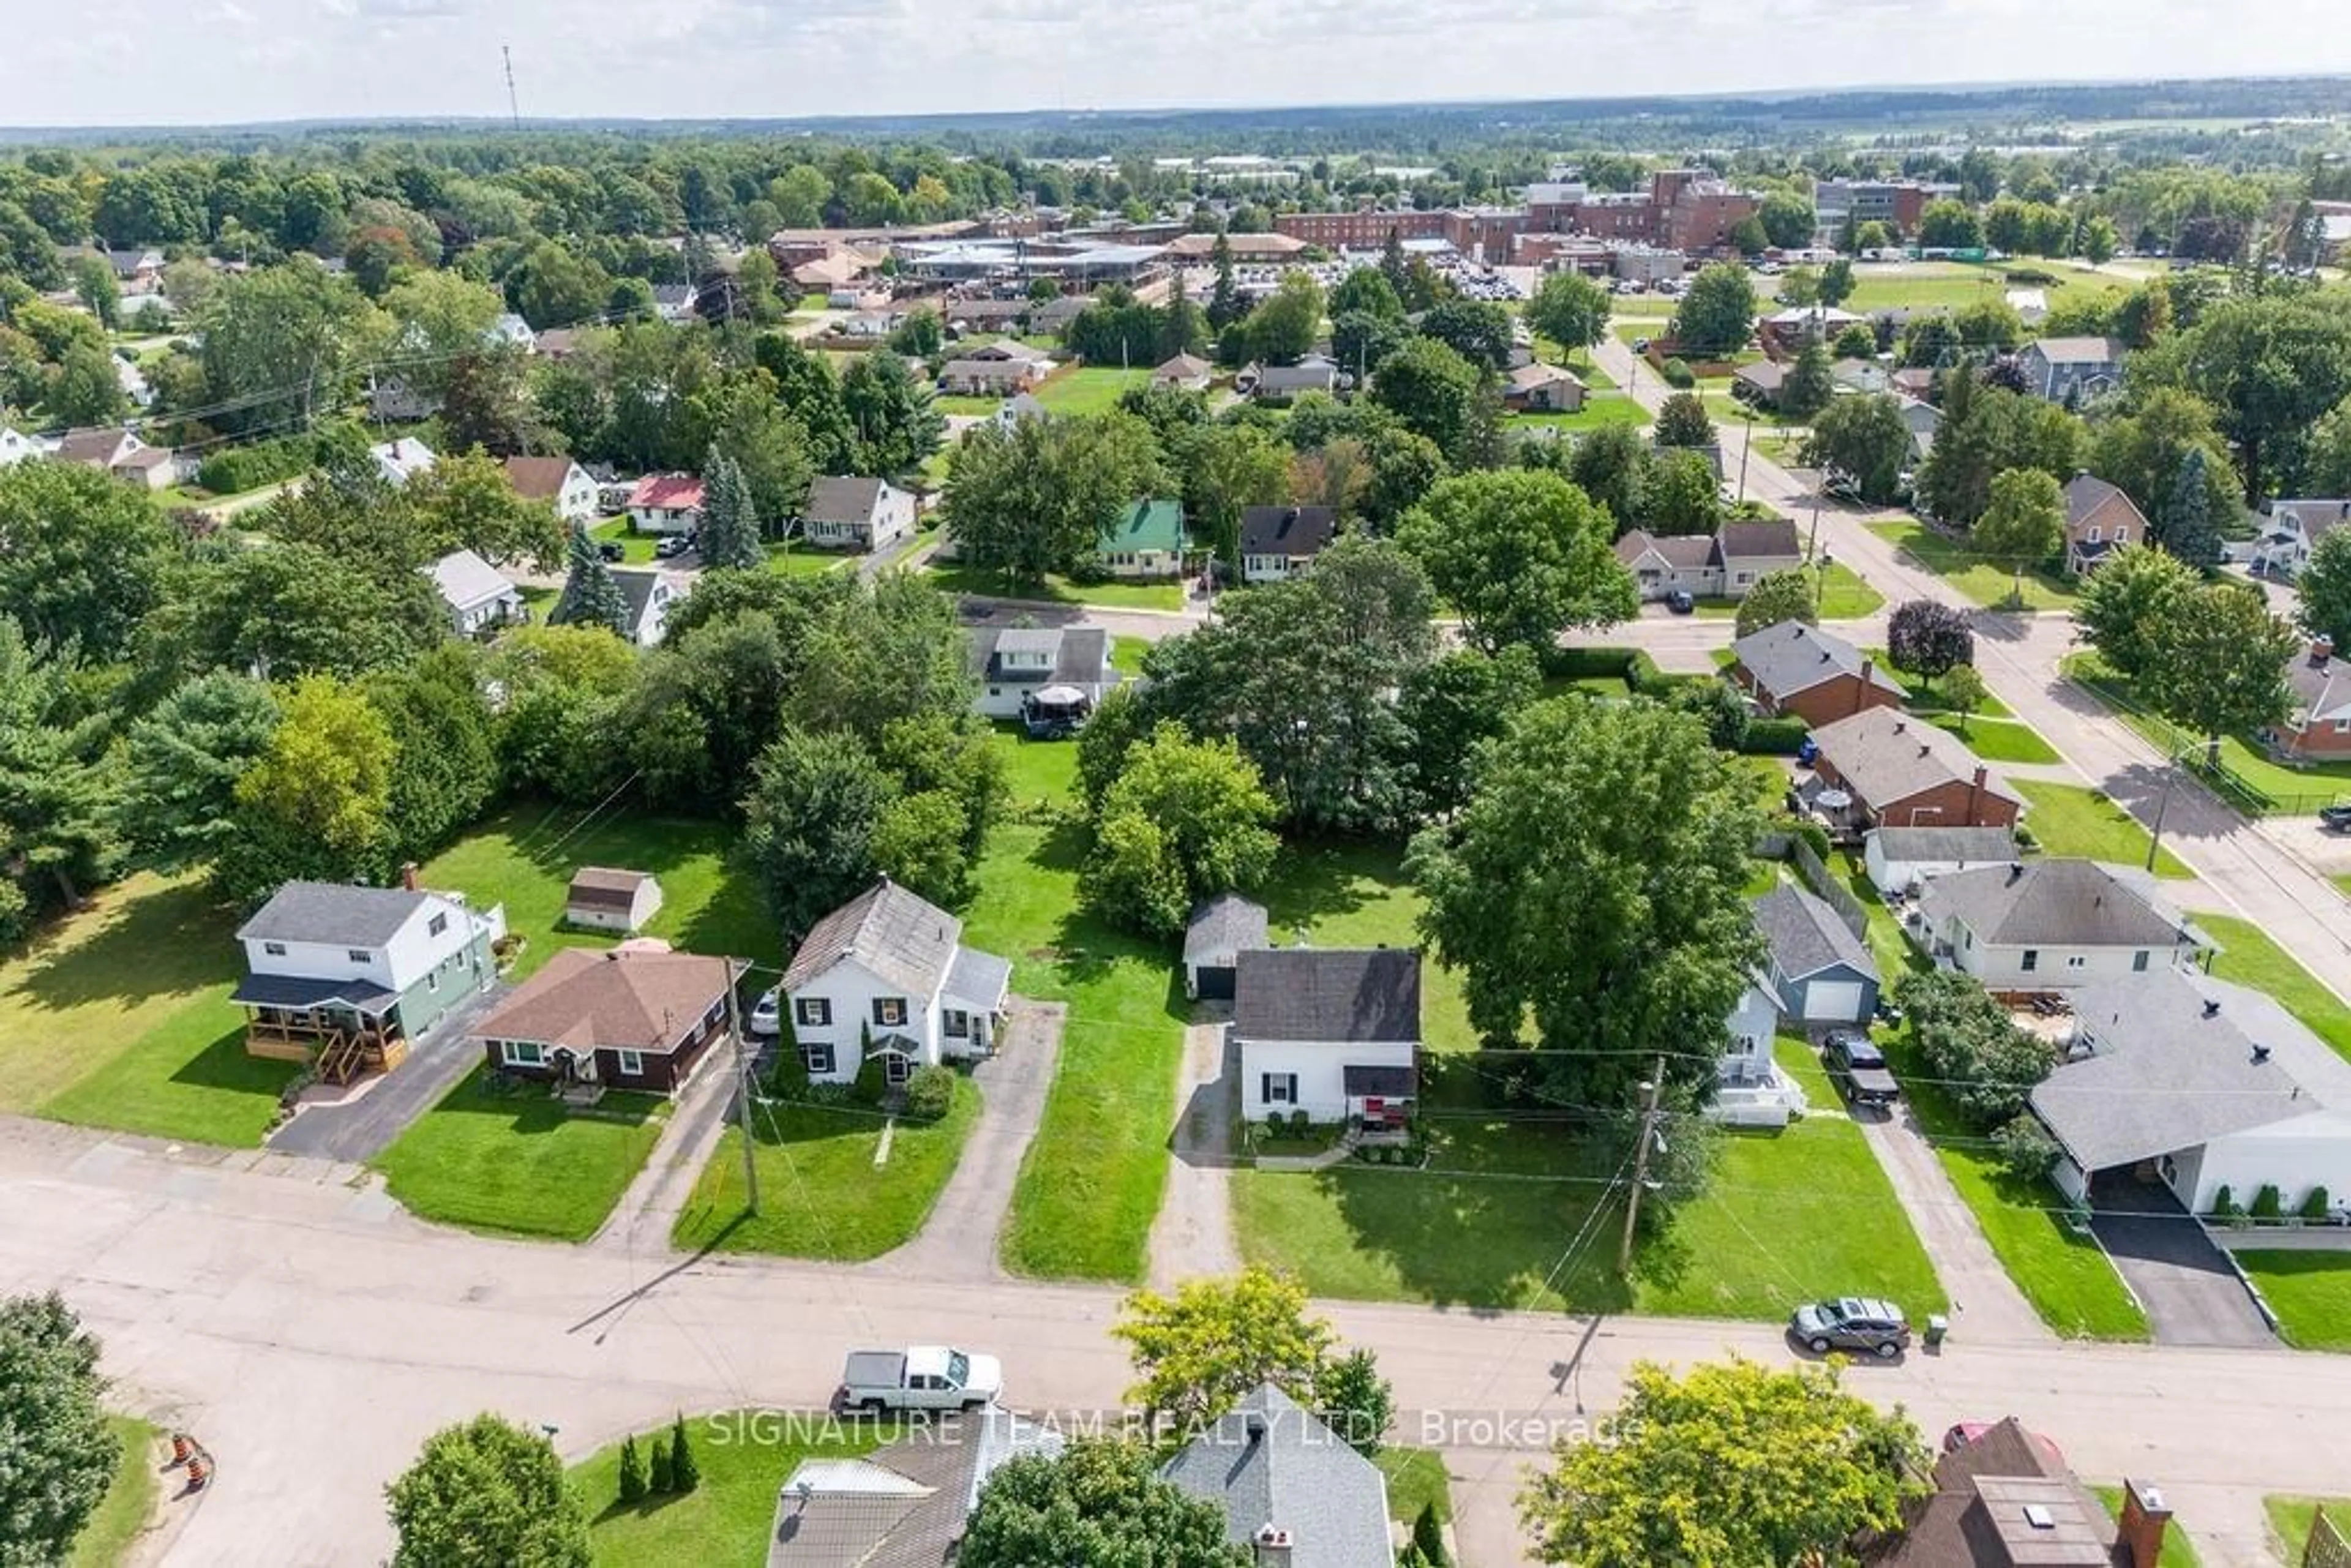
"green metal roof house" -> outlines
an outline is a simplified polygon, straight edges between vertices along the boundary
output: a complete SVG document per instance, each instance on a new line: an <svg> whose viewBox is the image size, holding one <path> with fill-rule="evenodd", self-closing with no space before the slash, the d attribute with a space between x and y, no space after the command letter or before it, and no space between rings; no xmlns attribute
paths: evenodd
<svg viewBox="0 0 2351 1568"><path fill-rule="evenodd" d="M1180 501L1156 498L1139 500L1123 509L1102 535L1097 545L1097 561L1113 577L1127 579L1173 578L1182 575L1184 552L1188 543Z"/></svg>

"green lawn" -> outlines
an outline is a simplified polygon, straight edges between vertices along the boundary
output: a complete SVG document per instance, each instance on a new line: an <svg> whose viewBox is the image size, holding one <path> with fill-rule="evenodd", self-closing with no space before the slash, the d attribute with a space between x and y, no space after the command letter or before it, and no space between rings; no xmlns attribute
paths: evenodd
<svg viewBox="0 0 2351 1568"><path fill-rule="evenodd" d="M241 1146L257 1145L269 1128L282 1091L298 1071L294 1063L252 1057L245 1050L245 1011L227 999L230 988L224 986L139 1036L101 1066L43 1105L41 1113L59 1120L169 1138Z"/></svg>
<svg viewBox="0 0 2351 1568"><path fill-rule="evenodd" d="M949 415L987 416L998 413L1006 400L996 396L940 393L934 396L931 405L940 413Z"/></svg>
<svg viewBox="0 0 2351 1568"><path fill-rule="evenodd" d="M1153 371L1147 367L1131 369L1083 367L1054 376L1036 391L1037 399L1051 413L1072 415L1092 415L1111 411L1126 390L1147 383Z"/></svg>
<svg viewBox="0 0 2351 1568"><path fill-rule="evenodd" d="M569 1469L569 1480L590 1521L591 1559L598 1568L666 1568L680 1563L702 1568L763 1568L779 1490L801 1460L811 1458L846 1459L870 1453L893 1433L889 1426L858 1422L824 1423L817 1416L763 1408L687 1418L688 1437L701 1480L694 1493L622 1504L618 1500L619 1443L606 1447ZM641 1454L656 1433L638 1434Z"/></svg>
<svg viewBox="0 0 2351 1568"><path fill-rule="evenodd" d="M2138 866L2145 865L2150 835L2129 813L2099 790L2042 780L2020 779L2011 782L2030 805L2022 821L2041 850L2053 857L2080 857ZM2159 877L2189 878L2194 873L2166 849L2158 857L2156 870Z"/></svg>
<svg viewBox="0 0 2351 1568"><path fill-rule="evenodd" d="M590 528L591 536L599 541L620 543L623 552L622 564L643 565L652 563L660 536L652 534L632 534L627 517L615 517Z"/></svg>
<svg viewBox="0 0 2351 1568"><path fill-rule="evenodd" d="M1416 1520L1424 1507L1433 1505L1439 1522L1450 1520L1449 1479L1442 1456L1428 1448L1391 1445L1383 1447L1374 1459L1386 1479L1389 1517L1407 1526Z"/></svg>
<svg viewBox="0 0 2351 1568"><path fill-rule="evenodd" d="M1920 567L1942 577L1980 606L2007 608L2017 585L2006 562L1996 563L1975 554L1962 543L1947 538L1917 522L1876 522L1866 526L1896 547ZM2077 593L2076 585L2060 574L2037 568L2024 572L2021 587L2026 610L2068 609Z"/></svg>
<svg viewBox="0 0 2351 1568"><path fill-rule="evenodd" d="M2283 1337L2299 1349L2339 1352L2351 1351L2351 1256L2330 1250L2238 1250L2234 1256L2277 1314Z"/></svg>
<svg viewBox="0 0 2351 1568"><path fill-rule="evenodd" d="M1938 685L1900 671L1895 671L1907 685L1909 695L1905 705L1911 712L1931 716L1949 712ZM1982 703L1971 714L1971 719L2011 719L2015 716L1995 695L1986 691ZM1882 647L1871 647L1864 650L1880 667L1894 670L1887 650Z"/></svg>
<svg viewBox="0 0 2351 1568"><path fill-rule="evenodd" d="M888 1163L877 1167L874 1161L887 1118L867 1109L769 1102L754 1111L755 1155L762 1199L760 1215L747 1214L740 1129L729 1128L703 1170L673 1232L673 1243L683 1250L756 1251L841 1261L863 1261L904 1244L920 1229L949 1178L981 1108L981 1092L967 1077L958 1074L948 1115L927 1124L900 1119L892 1130Z"/></svg>
<svg viewBox="0 0 2351 1568"><path fill-rule="evenodd" d="M2124 291L2134 286L2131 280L2064 262L2035 260L2024 263L1975 264L1958 262L1925 262L1889 266L1863 265L1855 268L1856 288L1842 308L1863 315L1880 309L1905 308L1915 310L1956 309L1982 299L2001 300L2009 287L2003 273L2017 265L2055 275L2054 283L2031 286L2043 288L2053 308L2070 298Z"/></svg>
<svg viewBox="0 0 2351 1568"><path fill-rule="evenodd" d="M2156 1568L2200 1568L2200 1558L2188 1537L2181 1521L2175 1516L2169 1525ZM2111 1518L2119 1521L2124 1506L2124 1489L2119 1486L2097 1486L2093 1489Z"/></svg>
<svg viewBox="0 0 2351 1568"><path fill-rule="evenodd" d="M2210 972L2219 978L2267 993L2344 1057L2351 1060L2351 1007L2320 981L2255 924L2236 916L2199 912L2192 918L2221 944L2223 950L2212 961Z"/></svg>
<svg viewBox="0 0 2351 1568"><path fill-rule="evenodd" d="M1971 716L1964 720L1956 714L1945 712L1929 716L1931 723L1961 737L1979 757L1988 761L2029 764L2059 764L2064 758L2040 734L2023 722Z"/></svg>
<svg viewBox="0 0 2351 1568"><path fill-rule="evenodd" d="M792 576L817 575L839 570L849 570L863 557L854 553L820 550L804 546L795 548L787 544L770 543L766 548L766 563L768 570L780 575Z"/></svg>
<svg viewBox="0 0 2351 1568"><path fill-rule="evenodd" d="M2318 1510L2324 1506L2337 1527L2351 1533L2351 1496L2323 1498L2278 1494L2264 1498L2264 1510L2282 1561L2297 1561L2311 1533Z"/></svg>
<svg viewBox="0 0 2351 1568"><path fill-rule="evenodd" d="M1415 927L1424 904L1403 873L1401 848L1390 844L1348 841L1290 844L1284 849L1270 884L1259 892L1268 910L1270 939L1278 946L1301 940L1316 947L1417 946L1422 941ZM1424 1044L1434 1052L1475 1051L1478 1041L1468 1021L1459 975L1429 960L1422 967L1422 1026Z"/></svg>
<svg viewBox="0 0 2351 1568"><path fill-rule="evenodd" d="M1646 412L1629 393L1593 392L1581 410L1573 413L1541 412L1512 413L1505 417L1505 428L1512 430L1545 428L1569 432L1582 432L1611 425L1641 425L1650 418Z"/></svg>
<svg viewBox="0 0 2351 1568"><path fill-rule="evenodd" d="M1112 645L1112 664L1122 675L1131 679L1138 677L1143 674L1143 664L1152 643L1139 637L1123 636L1113 638Z"/></svg>
<svg viewBox="0 0 2351 1568"><path fill-rule="evenodd" d="M2105 1339L2144 1340L2148 1332L2143 1316L2103 1251L2090 1237L2074 1232L2057 1210L2061 1198L2053 1186L2021 1181L2003 1169L1933 1084L1918 1082L1924 1074L1907 1030L1879 1030L1874 1031L1905 1084L1907 1099L1959 1196L1972 1213L2001 1264L2044 1322L2060 1333ZM1844 851L1834 863L1868 915L1868 942L1886 980L1925 967L1925 958L1906 938L1869 883L1857 854Z"/></svg>
<svg viewBox="0 0 2351 1568"><path fill-rule="evenodd" d="M1464 1058L1437 1059L1424 1102L1433 1155L1426 1171L1349 1165L1309 1175L1236 1171L1234 1202L1238 1243L1248 1260L1294 1270L1317 1295L1487 1308L1601 1311L1773 1321L1806 1297L1853 1292L1894 1297L1916 1316L1945 1310L1946 1299L1859 1129L1834 1110L1834 1097L1806 1047L1783 1042L1782 1060L1805 1082L1817 1113L1781 1132L1727 1132L1720 1164L1703 1192L1678 1204L1668 1228L1641 1245L1629 1282L1614 1272L1616 1205L1592 1213L1608 1176L1592 1147L1552 1122L1474 1107L1476 1069ZM1561 1260L1579 1232L1584 1239L1563 1269Z"/></svg>
<svg viewBox="0 0 2351 1568"><path fill-rule="evenodd" d="M2351 795L2351 763L2336 762L2295 766L2278 760L2247 737L2225 737L2220 746L2220 776L2213 779L2202 767L2202 741L2147 709L2129 682L2105 666L2094 653L2081 653L2065 660L2064 671L2074 682L2095 694L2148 742L2168 754L2185 754L2195 769L2228 803L2252 814L2305 814Z"/></svg>
<svg viewBox="0 0 2351 1568"><path fill-rule="evenodd" d="M484 1067L476 1066L461 1083L375 1160L393 1197L421 1217L473 1229L584 1241L601 1226L650 1153L669 1113L669 1102L655 1095L608 1092L592 1113L569 1113L539 1084L492 1090Z"/></svg>
<svg viewBox="0 0 2351 1568"><path fill-rule="evenodd" d="M1818 616L1824 622L1862 619L1875 613L1885 602L1883 596L1843 562L1833 562L1819 580ZM1705 617L1731 618L1738 612L1739 601L1728 599L1708 599L1698 601L1697 613Z"/></svg>
<svg viewBox="0 0 2351 1568"><path fill-rule="evenodd" d="M120 1446L120 1454L108 1491L76 1539L64 1568L119 1568L131 1560L138 1538L147 1529L160 1490L155 1443L162 1435L157 1427L137 1417L110 1414L107 1422Z"/></svg>
<svg viewBox="0 0 2351 1568"><path fill-rule="evenodd" d="M1186 1013L1174 945L1147 943L1110 927L1078 906L1077 873L1087 845L1083 828L1071 810L1077 748L1069 743L1028 742L1001 729L1009 804L992 833L976 876L977 894L966 915L965 942L1013 961L1012 989L1025 997L1065 1002L1069 1010L1057 1075L1024 1159L1001 1251L1008 1266L1028 1275L1134 1282L1144 1277L1149 1233L1165 1181L1167 1135L1176 1117L1176 1077Z"/></svg>
<svg viewBox="0 0 2351 1568"><path fill-rule="evenodd" d="M1079 583L1060 575L1050 575L1043 584L1016 583L1000 574L970 566L935 563L926 569L939 588L945 591L1040 602L1096 605L1108 608L1178 612L1184 605L1184 588L1180 582L1119 582Z"/></svg>

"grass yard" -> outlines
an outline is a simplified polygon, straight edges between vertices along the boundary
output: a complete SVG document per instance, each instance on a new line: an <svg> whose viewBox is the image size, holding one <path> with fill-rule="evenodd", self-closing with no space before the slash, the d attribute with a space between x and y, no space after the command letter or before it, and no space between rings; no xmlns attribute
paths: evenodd
<svg viewBox="0 0 2351 1568"><path fill-rule="evenodd" d="M839 570L851 570L862 557L852 553L819 550L808 547L793 548L787 544L770 543L766 548L766 569L776 574L794 577L817 575Z"/></svg>
<svg viewBox="0 0 2351 1568"><path fill-rule="evenodd" d="M1582 432L1614 425L1641 425L1649 419L1646 411L1627 393L1596 392L1587 398L1582 410L1573 413L1541 412L1512 413L1505 417L1505 428L1512 431L1542 428L1569 432Z"/></svg>
<svg viewBox="0 0 2351 1568"><path fill-rule="evenodd" d="M2064 761L2059 753L2039 733L2022 722L1971 716L1964 719L1955 714L1945 712L1930 716L1931 723L1961 737L1979 757L1991 762L2055 765Z"/></svg>
<svg viewBox="0 0 2351 1568"><path fill-rule="evenodd" d="M2351 1255L2327 1250L2243 1250L2233 1254L2279 1317L2283 1336L2297 1348L2318 1351L2351 1352Z"/></svg>
<svg viewBox="0 0 2351 1568"><path fill-rule="evenodd" d="M1864 619L1875 613L1886 602L1882 595L1844 564L1833 561L1820 582L1818 601L1820 619L1824 622ZM1706 617L1732 618L1738 613L1739 601L1725 599L1708 599L1698 601L1697 613Z"/></svg>
<svg viewBox="0 0 2351 1568"><path fill-rule="evenodd" d="M1126 390L1148 383L1153 370L1147 366L1133 369L1083 367L1057 375L1037 389L1035 396L1050 412L1070 415L1092 415L1111 411Z"/></svg>
<svg viewBox="0 0 2351 1568"><path fill-rule="evenodd" d="M649 1155L669 1113L669 1102L656 1095L608 1092L591 1113L569 1112L537 1084L499 1092L489 1086L485 1067L478 1067L376 1160L392 1197L421 1217L476 1230L584 1241L601 1226Z"/></svg>
<svg viewBox="0 0 2351 1568"><path fill-rule="evenodd" d="M65 1563L65 1568L120 1568L132 1559L137 1540L149 1527L160 1489L155 1444L162 1435L157 1427L132 1416L109 1415L107 1423L121 1448L115 1474L102 1500L85 1524Z"/></svg>
<svg viewBox="0 0 2351 1568"><path fill-rule="evenodd" d="M987 416L998 413L1006 399L984 395L939 393L933 396L932 406L940 413L949 415Z"/></svg>
<svg viewBox="0 0 2351 1568"><path fill-rule="evenodd" d="M2346 1058L2351 1060L2351 1006L2321 982L2255 924L2236 916L2198 912L2192 917L2222 945L2223 950L2212 961L2210 971L2216 977L2266 993Z"/></svg>
<svg viewBox="0 0 2351 1568"><path fill-rule="evenodd" d="M2129 813L2101 792L2087 788L2041 780L2021 779L2011 781L2031 808L2022 819L2041 850L2050 856L2076 857L2144 866L2150 840L2147 831ZM2156 873L2161 877L2188 878L2195 874L2166 849L2157 857Z"/></svg>
<svg viewBox="0 0 2351 1568"><path fill-rule="evenodd" d="M1917 522L1881 522L1866 525L1922 568L1942 577L1977 604L1989 608L2006 608L2017 585L2006 563L1996 563ZM2022 590L2024 609L2035 611L2069 608L2077 593L2076 586L2060 574L2037 567L2023 573Z"/></svg>
<svg viewBox="0 0 2351 1568"><path fill-rule="evenodd" d="M42 1113L58 1120L173 1139L241 1146L258 1145L273 1121L281 1092L298 1071L294 1063L252 1057L245 1049L246 1017L223 987L141 1035L102 1066L42 1106ZM224 932L217 939L234 948Z"/></svg>
<svg viewBox="0 0 2351 1568"><path fill-rule="evenodd" d="M2176 1517L2171 1521L2156 1568L2200 1568L2200 1558L2189 1540L2180 1521ZM2111 1518L2119 1521L2124 1505L2124 1489L2119 1486L2095 1486L2091 1489L2098 1497Z"/></svg>
<svg viewBox="0 0 2351 1568"><path fill-rule="evenodd" d="M999 573L974 567L949 563L932 565L926 569L941 591L1038 602L1097 605L1107 608L1175 612L1183 609L1184 587L1180 582L1117 582L1079 583L1060 575L1049 575L1043 584L1017 583Z"/></svg>
<svg viewBox="0 0 2351 1568"><path fill-rule="evenodd" d="M949 1113L935 1123L896 1122L886 1165L876 1167L875 1157L887 1118L863 1108L769 1102L754 1110L755 1155L763 1202L758 1217L746 1214L741 1132L730 1126L704 1168L673 1231L673 1243L683 1250L756 1251L840 1261L861 1261L882 1255L914 1237L950 1177L981 1107L982 1093L968 1077L958 1074Z"/></svg>
<svg viewBox="0 0 2351 1568"><path fill-rule="evenodd" d="M1087 841L1072 807L1076 748L1069 743L1029 742L1002 729L1008 801L975 876L978 893L966 916L965 943L1013 961L1012 989L1024 996L1066 1003L1069 1012L1060 1062L1040 1125L1024 1159L1001 1249L1007 1266L1028 1275L1139 1282L1144 1271L1149 1232L1165 1184L1167 1134L1176 1119L1176 1077L1186 1016L1174 944L1152 944L1113 929L1079 906L1076 883Z"/></svg>
<svg viewBox="0 0 2351 1568"><path fill-rule="evenodd" d="M1422 943L1416 925L1424 904L1405 875L1400 846L1352 841L1285 846L1270 884L1259 892L1269 914L1270 938L1279 946L1301 939L1316 947L1416 946ZM1435 1052L1471 1052L1479 1043L1469 1024L1458 974L1425 958L1422 969L1423 1044ZM1615 695L1625 695L1617 682Z"/></svg>
<svg viewBox="0 0 2351 1568"><path fill-rule="evenodd" d="M1433 1507L1440 1523L1451 1518L1449 1479L1442 1456L1433 1450L1410 1446L1384 1446L1374 1458L1386 1481L1389 1517L1409 1527L1425 1507Z"/></svg>
<svg viewBox="0 0 2351 1568"><path fill-rule="evenodd" d="M619 543L622 549L622 565L650 565L655 559L654 551L660 536L650 534L632 534L629 520L625 516L611 518L590 528L591 536L600 542Z"/></svg>
<svg viewBox="0 0 2351 1568"><path fill-rule="evenodd" d="M792 1421L772 1408L699 1416L686 1424L701 1481L695 1492L623 1504L617 1500L621 1445L612 1443L569 1469L569 1480L590 1521L591 1559L598 1568L664 1568L688 1562L701 1568L761 1568L766 1563L778 1491L792 1471L805 1458L850 1459L870 1453L893 1434L889 1424L821 1421L815 1414ZM667 1427L638 1435L641 1453L655 1434L666 1438Z"/></svg>
<svg viewBox="0 0 2351 1568"><path fill-rule="evenodd" d="M2278 1494L2263 1498L2264 1511L2282 1562L2296 1562L2309 1537L2320 1507L2326 1508L2330 1518L2340 1527L2351 1527L2351 1496L2323 1498Z"/></svg>
<svg viewBox="0 0 2351 1568"><path fill-rule="evenodd" d="M1144 660L1152 645L1147 640L1131 636L1113 637L1112 643L1112 662L1114 668L1126 678L1133 679L1142 675Z"/></svg>
<svg viewBox="0 0 2351 1568"><path fill-rule="evenodd" d="M1501 1110L1437 1108L1471 1097L1456 1087L1471 1064L1440 1058L1431 1088L1431 1167L1419 1171L1349 1165L1309 1175L1237 1171L1234 1201L1239 1247L1248 1260L1293 1270L1317 1295L1486 1308L1602 1311L1774 1321L1805 1297L1855 1291L1897 1298L1915 1315L1944 1310L1946 1297L1858 1128L1831 1110L1835 1101L1807 1048L1783 1042L1782 1061L1803 1080L1821 1112L1781 1132L1726 1132L1720 1165L1704 1192L1679 1204L1667 1230L1642 1245L1629 1284L1614 1272L1614 1203L1593 1213L1610 1172L1597 1167L1593 1149L1552 1123ZM1856 1212L1883 1217L1877 1224L1855 1225Z"/></svg>
<svg viewBox="0 0 2351 1568"><path fill-rule="evenodd" d="M2099 697L2128 726L2166 754L2188 753L2197 777L2210 785L2230 804L2251 814L2305 814L2351 795L2351 763L2336 762L2293 766L2273 758L2262 747L2241 735L2224 737L2220 746L2220 779L2214 779L2202 768L2202 742L2147 708L2129 682L2106 667L2093 653L2067 658L2063 667L2069 677Z"/></svg>
<svg viewBox="0 0 2351 1568"><path fill-rule="evenodd" d="M1931 716L1950 712L1942 700L1939 688L1916 676L1895 670L1886 650L1882 647L1869 647L1863 651L1882 668L1892 671L1907 684L1909 696L1905 706L1915 713ZM1995 695L1987 691L1981 703L1970 716L1971 721L2013 718L2014 715Z"/></svg>

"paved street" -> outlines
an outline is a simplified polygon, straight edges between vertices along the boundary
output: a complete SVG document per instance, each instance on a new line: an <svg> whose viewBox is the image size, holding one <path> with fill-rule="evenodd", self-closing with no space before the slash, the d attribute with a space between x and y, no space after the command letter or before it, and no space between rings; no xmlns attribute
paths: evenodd
<svg viewBox="0 0 2351 1568"><path fill-rule="evenodd" d="M173 1563L246 1567L262 1542L270 1562L299 1568L371 1560L388 1549L379 1490L433 1428L486 1406L551 1427L570 1456L681 1410L823 1401L850 1347L935 1337L946 1322L1007 1359L1012 1400L1026 1408L1092 1409L1115 1397L1128 1377L1123 1356L1105 1334L1118 1295L1108 1290L1000 1281L928 1291L852 1269L737 1258L699 1260L489 1239L421 1225L342 1168L221 1150L181 1152L51 1124L11 1122L0 1129L0 1276L17 1288L61 1287L101 1335L123 1398L195 1430L219 1458L218 1488L189 1522ZM1855 1387L1908 1408L1926 1428L2011 1411L2051 1434L2088 1476L2143 1475L2163 1483L2214 1568L2262 1564L2259 1493L2339 1488L2351 1470L2351 1358L2271 1352L2012 1342L1973 1332L1940 1354L1853 1370ZM1604 1320L1329 1303L1342 1334L1376 1347L1404 1411L1398 1437L1444 1448L1463 1508L1463 1546L1478 1568L1504 1568L1520 1559L1509 1499L1547 1423L1606 1410L1635 1358L1688 1362L1735 1351L1777 1364L1791 1354L1771 1326L1671 1320Z"/></svg>

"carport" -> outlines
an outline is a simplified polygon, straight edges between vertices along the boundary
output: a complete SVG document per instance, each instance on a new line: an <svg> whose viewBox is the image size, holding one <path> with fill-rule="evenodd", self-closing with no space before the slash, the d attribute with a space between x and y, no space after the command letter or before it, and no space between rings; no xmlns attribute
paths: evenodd
<svg viewBox="0 0 2351 1568"><path fill-rule="evenodd" d="M2273 1346L2276 1340L2225 1254L2162 1181L2124 1168L2097 1172L2090 1181L2091 1230L2142 1306L2156 1343L2166 1344L2244 1346Z"/></svg>

